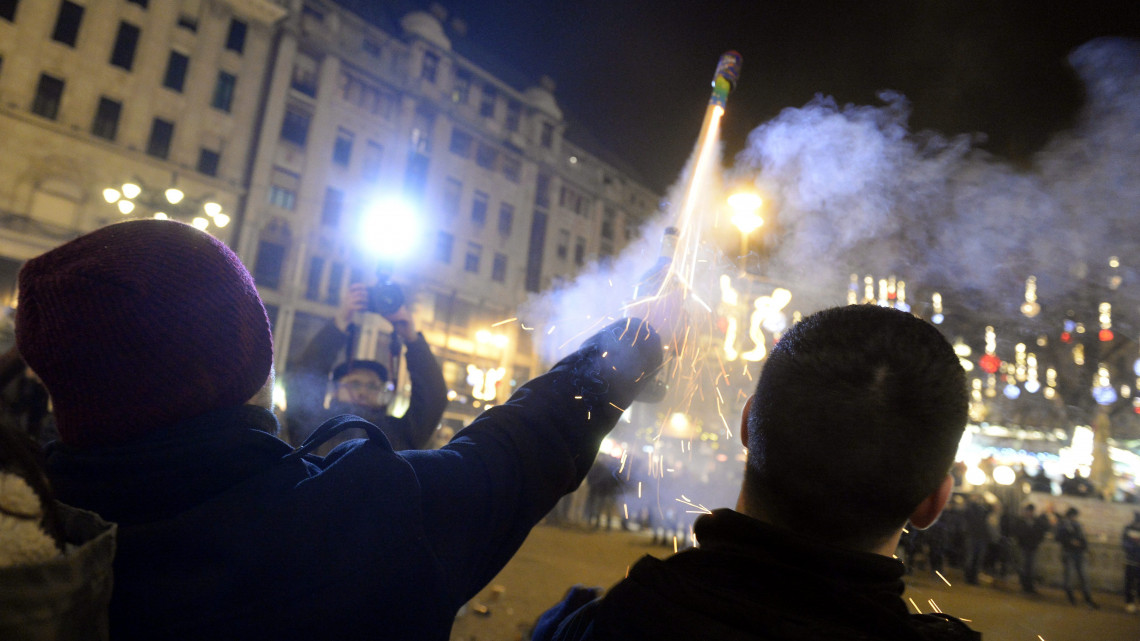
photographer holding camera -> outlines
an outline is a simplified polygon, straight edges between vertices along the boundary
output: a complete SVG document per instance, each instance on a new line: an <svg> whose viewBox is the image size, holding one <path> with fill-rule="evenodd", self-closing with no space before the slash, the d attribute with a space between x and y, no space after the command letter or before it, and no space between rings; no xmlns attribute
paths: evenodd
<svg viewBox="0 0 1140 641"><path fill-rule="evenodd" d="M288 403L287 426L290 441L297 446L324 420L343 414L353 414L379 426L395 450L422 449L427 445L443 414L447 401L447 387L440 367L422 334L417 331L398 287L390 282L371 288L359 283L350 286L335 317L315 335L295 362L291 363L284 377ZM411 396L409 408L403 417L388 416L388 406L395 393L386 365L376 361L352 359L355 322L362 311L379 313L393 325L392 341L402 342L406 347L407 368L411 381ZM324 444L322 452L345 440L363 436L350 429ZM348 359L333 367L342 349ZM326 404L330 379L334 388Z"/></svg>

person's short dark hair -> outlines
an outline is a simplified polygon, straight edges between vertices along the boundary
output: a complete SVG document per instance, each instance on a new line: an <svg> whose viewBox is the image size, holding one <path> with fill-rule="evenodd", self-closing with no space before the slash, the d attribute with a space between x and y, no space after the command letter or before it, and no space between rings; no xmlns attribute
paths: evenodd
<svg viewBox="0 0 1140 641"><path fill-rule="evenodd" d="M922 500L936 490L950 471L967 418L968 396L965 373L953 349L936 328L911 314L871 304L831 308L807 317L787 331L774 346L761 373L748 419L747 499L778 525L841 545L860 546L875 544L902 525Z"/></svg>
<svg viewBox="0 0 1140 641"><path fill-rule="evenodd" d="M1074 507L1071 507L1065 511L1065 517L1070 518L1074 518L1079 515L1079 510Z"/></svg>
<svg viewBox="0 0 1140 641"><path fill-rule="evenodd" d="M1026 503L1023 508L1023 511L1031 512L1035 512L1035 505L1031 503Z"/></svg>
<svg viewBox="0 0 1140 641"><path fill-rule="evenodd" d="M343 362L335 367L332 371L331 375L334 382L338 381L352 371L357 370L366 370L374 372L382 382L388 382L388 373L386 367L379 362L368 360L355 360Z"/></svg>

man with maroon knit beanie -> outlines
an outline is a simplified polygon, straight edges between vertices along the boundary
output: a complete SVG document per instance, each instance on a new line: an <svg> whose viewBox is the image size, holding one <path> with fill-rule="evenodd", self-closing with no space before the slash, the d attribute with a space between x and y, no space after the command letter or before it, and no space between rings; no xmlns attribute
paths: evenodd
<svg viewBox="0 0 1140 641"><path fill-rule="evenodd" d="M235 254L215 238L179 222L148 220L106 226L28 262L20 273L16 333L19 352L51 393L61 438L47 452L48 473L60 501L95 512L120 526L111 609L112 639L447 639L455 613L505 565L533 527L563 495L576 488L588 470L601 441L661 361L661 340L647 324L632 318L606 327L543 375L524 385L507 403L488 410L440 450L395 452L375 425L345 417L320 429L327 437L344 428L363 428L370 437L342 443L324 458L276 439L278 424L269 406L274 364L270 326L251 277Z"/></svg>

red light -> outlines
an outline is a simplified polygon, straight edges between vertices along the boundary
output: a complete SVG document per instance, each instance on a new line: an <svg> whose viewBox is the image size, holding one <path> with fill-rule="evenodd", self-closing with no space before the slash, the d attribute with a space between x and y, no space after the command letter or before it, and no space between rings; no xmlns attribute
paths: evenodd
<svg viewBox="0 0 1140 641"><path fill-rule="evenodd" d="M1102 342L1107 342L1112 341L1114 337L1113 332L1109 329L1101 329L1098 334L1099 340Z"/></svg>
<svg viewBox="0 0 1140 641"><path fill-rule="evenodd" d="M1060 337L1062 342L1067 343L1071 342L1071 333L1066 331L1067 332L1062 332L1061 336Z"/></svg>
<svg viewBox="0 0 1140 641"><path fill-rule="evenodd" d="M1001 362L999 358L992 354L983 354L979 359L979 367L987 373L992 374L996 372L1000 368Z"/></svg>

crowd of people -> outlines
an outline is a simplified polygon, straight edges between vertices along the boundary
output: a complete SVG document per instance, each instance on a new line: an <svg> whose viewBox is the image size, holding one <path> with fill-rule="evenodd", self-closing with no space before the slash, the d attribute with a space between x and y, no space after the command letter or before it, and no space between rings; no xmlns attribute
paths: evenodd
<svg viewBox="0 0 1140 641"><path fill-rule="evenodd" d="M42 384L50 399L56 437L42 450L27 430L10 429L0 453L0 527L22 535L0 538L10 562L0 569L0 637L7 639L447 639L457 611L503 568L532 529L587 478L588 524L615 528L615 462L596 458L603 439L661 366L677 327L676 304L649 304L603 328L505 402L484 412L439 449L421 449L442 411L440 368L404 308L386 314L403 346L412 387L412 404L401 418L388 413L389 368L355 358L348 339L354 317L370 308L358 288L295 364L298 408L283 431L271 407L275 360L269 320L251 275L232 251L210 235L173 221L143 220L105 226L27 262L20 273L14 349L7 364ZM901 542L946 537L954 517L938 522L956 486L950 470L967 417L967 381L954 350L935 327L908 313L869 304L817 311L790 328L773 348L741 413L739 435L748 455L733 495L691 522L696 545L663 559L645 556L607 593L573 588L540 619L533 639L829 639L864 638L972 640L981 636L948 614L911 614L903 598L906 565L893 557ZM1073 574L1090 602L1080 563L1080 524L1067 513L1054 534L1073 550ZM982 571L985 550L969 537L962 563ZM970 504L960 506L963 525L980 509ZM1140 546L1140 519L1125 541ZM833 464L834 451L845 452L844 465Z"/></svg>

